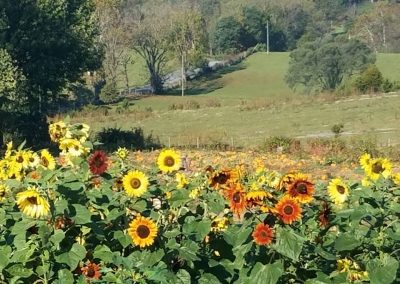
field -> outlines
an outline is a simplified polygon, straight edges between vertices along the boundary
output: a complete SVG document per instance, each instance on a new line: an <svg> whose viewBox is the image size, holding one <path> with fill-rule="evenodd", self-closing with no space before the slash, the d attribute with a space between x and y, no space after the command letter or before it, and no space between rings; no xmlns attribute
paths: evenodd
<svg viewBox="0 0 400 284"><path fill-rule="evenodd" d="M139 98L130 102L129 108L121 112L117 105L107 106L108 110L84 110L73 114L73 120L89 123L96 132L108 126L126 129L140 127L146 132L158 137L164 145L193 145L219 142L237 146L258 146L268 137L280 135L302 139L316 137L329 137L333 135L331 128L336 124L344 124L342 137L372 137L377 139L378 143L395 145L400 142L400 131L398 127L400 119L400 97L396 94L366 96L336 97L330 94L310 95L294 92L285 85L284 78L288 65L288 53L256 53L240 64L233 66L189 84L190 88L185 97L181 97L178 90L168 95ZM400 80L400 56L393 54L379 54L377 64L384 76L393 80Z"/></svg>

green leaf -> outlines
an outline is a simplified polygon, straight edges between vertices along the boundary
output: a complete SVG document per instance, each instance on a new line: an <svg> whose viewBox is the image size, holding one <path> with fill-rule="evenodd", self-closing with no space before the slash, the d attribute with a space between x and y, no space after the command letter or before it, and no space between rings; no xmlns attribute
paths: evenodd
<svg viewBox="0 0 400 284"><path fill-rule="evenodd" d="M125 248L131 244L132 242L130 238L127 234L125 234L121 231L117 231L115 232L114 233L114 239L117 239L123 247L124 248Z"/></svg>
<svg viewBox="0 0 400 284"><path fill-rule="evenodd" d="M367 265L367 269L369 276L371 284L390 284L395 280L397 271L399 267L399 262L394 258L387 254L382 254L380 259L375 259L370 261Z"/></svg>
<svg viewBox="0 0 400 284"><path fill-rule="evenodd" d="M180 281L180 283L184 284L188 284L191 283L191 277L188 271L184 270L185 269L180 269L177 273L176 275L177 277ZM179 283L178 281L177 283Z"/></svg>
<svg viewBox="0 0 400 284"><path fill-rule="evenodd" d="M180 207L184 205L192 199L189 196L189 192L185 190L180 190L178 191L173 192L172 196L169 200L169 203L172 208L176 208Z"/></svg>
<svg viewBox="0 0 400 284"><path fill-rule="evenodd" d="M86 224L91 223L91 214L89 210L84 206L79 204L75 204L71 205L75 208L76 213L74 217L72 217L76 224Z"/></svg>
<svg viewBox="0 0 400 284"><path fill-rule="evenodd" d="M49 240L54 246L58 246L63 239L65 238L65 234L64 231L57 229L59 230L55 230L54 234L49 238Z"/></svg>
<svg viewBox="0 0 400 284"><path fill-rule="evenodd" d="M95 247L94 254L93 253L94 258L97 258L105 262L106 263L111 263L113 258L113 254L109 247L108 247L105 245L99 245Z"/></svg>
<svg viewBox="0 0 400 284"><path fill-rule="evenodd" d="M12 235L25 235L25 234L27 230L35 225L36 225L36 221L33 221L28 219L24 219L16 223L15 224L12 229L11 232Z"/></svg>
<svg viewBox="0 0 400 284"><path fill-rule="evenodd" d="M217 284L221 283L217 277L212 274L208 273L206 273L202 275L198 282L198 284Z"/></svg>
<svg viewBox="0 0 400 284"><path fill-rule="evenodd" d="M284 228L278 228L277 231L277 240L275 244L273 246L277 252L295 261L298 261L300 254L302 250L303 244L305 240L304 238L298 235L292 230L287 228L283 229Z"/></svg>
<svg viewBox="0 0 400 284"><path fill-rule="evenodd" d="M84 189L85 187L84 183L80 182L81 181L77 181L75 182L63 183L63 186L70 189L72 191L78 191Z"/></svg>
<svg viewBox="0 0 400 284"><path fill-rule="evenodd" d="M182 228L184 234L189 235L195 234L196 235L196 239L199 241L203 240L206 235L210 232L211 228L211 221L209 220L196 221L194 217L190 216L186 218Z"/></svg>
<svg viewBox="0 0 400 284"><path fill-rule="evenodd" d="M339 251L351 250L357 247L361 244L359 240L355 238L354 234L348 233L344 233L340 235L339 235L335 242L334 248Z"/></svg>
<svg viewBox="0 0 400 284"><path fill-rule="evenodd" d="M231 226L225 231L223 236L226 242L234 247L242 245L248 239L251 232L252 232L252 228L248 226L249 222L245 223L240 227L235 226Z"/></svg>
<svg viewBox="0 0 400 284"><path fill-rule="evenodd" d="M17 276L22 278L26 278L32 275L33 274L33 270L31 269L25 268L23 264L17 263L18 264L14 264L5 270L13 276Z"/></svg>
<svg viewBox="0 0 400 284"><path fill-rule="evenodd" d="M161 249L158 250L153 252L142 252L140 255L141 260L143 261L143 265L146 267L151 267L160 262L164 255L164 251Z"/></svg>
<svg viewBox="0 0 400 284"><path fill-rule="evenodd" d="M22 249L16 250L11 258L10 262L17 262L24 263L28 262L30 258L33 254L35 251L35 246L33 245L29 246Z"/></svg>
<svg viewBox="0 0 400 284"><path fill-rule="evenodd" d="M6 217L6 213L4 209L2 208L0 208L0 225L5 225L6 221L7 221Z"/></svg>
<svg viewBox="0 0 400 284"><path fill-rule="evenodd" d="M10 261L11 251L12 251L11 247L6 245L2 245L1 247L0 245L0 271L6 267Z"/></svg>
<svg viewBox="0 0 400 284"><path fill-rule="evenodd" d="M194 242L190 240L189 240L182 242L182 243L180 248L178 248L179 256L183 259L188 261L192 261L199 260L197 253L199 249L199 246Z"/></svg>
<svg viewBox="0 0 400 284"><path fill-rule="evenodd" d="M329 276L321 272L317 272L317 278L307 280L305 283L306 284L331 284L332 282L332 280L330 280Z"/></svg>
<svg viewBox="0 0 400 284"><path fill-rule="evenodd" d="M57 279L56 283L63 284L73 284L74 282L73 274L68 270L67 269L63 269L58 271L58 281Z"/></svg>
<svg viewBox="0 0 400 284"><path fill-rule="evenodd" d="M279 278L283 275L284 269L282 261L278 261L272 264L263 265L262 263L258 262L254 266L248 279L248 283L261 284L274 284L278 282Z"/></svg>
<svg viewBox="0 0 400 284"><path fill-rule="evenodd" d="M118 208L115 208L111 210L107 216L107 221L109 222L113 221L118 218L124 214L125 213Z"/></svg>
<svg viewBox="0 0 400 284"><path fill-rule="evenodd" d="M70 251L62 254L55 257L58 262L67 264L71 269L72 270L76 268L79 263L86 255L86 250L82 245L75 243L72 247Z"/></svg>

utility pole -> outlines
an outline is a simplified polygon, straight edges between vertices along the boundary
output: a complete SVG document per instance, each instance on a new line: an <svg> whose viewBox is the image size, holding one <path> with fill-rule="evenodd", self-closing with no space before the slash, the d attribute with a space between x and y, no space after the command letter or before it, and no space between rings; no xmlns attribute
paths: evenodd
<svg viewBox="0 0 400 284"><path fill-rule="evenodd" d="M269 20L267 20L267 54L269 54Z"/></svg>

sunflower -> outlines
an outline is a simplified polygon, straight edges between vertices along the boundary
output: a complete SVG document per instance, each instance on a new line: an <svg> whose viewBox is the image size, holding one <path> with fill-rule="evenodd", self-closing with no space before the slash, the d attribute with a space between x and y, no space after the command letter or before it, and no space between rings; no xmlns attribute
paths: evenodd
<svg viewBox="0 0 400 284"><path fill-rule="evenodd" d="M25 214L33 218L38 218L47 215L49 212L50 207L48 201L42 197L35 187L28 187L25 191L18 193L16 197L17 198L16 202L20 210Z"/></svg>
<svg viewBox="0 0 400 284"><path fill-rule="evenodd" d="M36 169L38 165L39 167L40 162L40 158L38 154L33 152L28 152L28 157L29 167L33 169Z"/></svg>
<svg viewBox="0 0 400 284"><path fill-rule="evenodd" d="M133 197L139 197L144 194L147 190L149 183L147 176L142 172L135 170L137 171L131 171L126 174L123 178L123 185L126 192L128 196Z"/></svg>
<svg viewBox="0 0 400 284"><path fill-rule="evenodd" d="M351 265L352 265L352 261L346 258L338 260L337 261L337 270L341 273L350 271Z"/></svg>
<svg viewBox="0 0 400 284"><path fill-rule="evenodd" d="M211 231L215 232L219 232L224 231L228 228L229 224L229 219L225 217L216 217L211 224Z"/></svg>
<svg viewBox="0 0 400 284"><path fill-rule="evenodd" d="M393 183L394 181L395 185L400 185L400 173L397 173L393 175L392 177Z"/></svg>
<svg viewBox="0 0 400 284"><path fill-rule="evenodd" d="M176 178L175 176L177 183L178 183L176 187L178 188L176 189L181 189L185 187L185 186L189 184L187 179L186 178L184 174L180 173L176 173Z"/></svg>
<svg viewBox="0 0 400 284"><path fill-rule="evenodd" d="M261 205L263 200L267 198L271 198L272 196L271 194L265 191L259 190L255 190L257 191L251 191L247 193L246 194L245 199L246 197L246 200L250 206L254 206Z"/></svg>
<svg viewBox="0 0 400 284"><path fill-rule="evenodd" d="M286 195L276 204L275 209L278 214L283 222L286 224L291 224L295 221L296 221L300 220L302 216L301 217L302 210L297 200L293 198L288 195Z"/></svg>
<svg viewBox="0 0 400 284"><path fill-rule="evenodd" d="M257 245L267 245L271 243L274 236L274 233L272 228L265 224L261 223L255 227L255 228L252 234L254 240Z"/></svg>
<svg viewBox="0 0 400 284"><path fill-rule="evenodd" d="M214 172L210 172L209 177L209 182L210 186L216 189L222 188L229 184L231 181L231 174L230 170L221 170L223 171Z"/></svg>
<svg viewBox="0 0 400 284"><path fill-rule="evenodd" d="M50 137L53 142L58 142L65 137L67 130L67 125L62 121L60 121L49 125L49 133Z"/></svg>
<svg viewBox="0 0 400 284"><path fill-rule="evenodd" d="M150 218L146 218L142 216L138 216L137 218L132 221L129 225L128 231L128 235L132 238L133 244L142 248L152 245L157 234L158 230L156 225Z"/></svg>
<svg viewBox="0 0 400 284"><path fill-rule="evenodd" d="M13 143L12 141L11 141L6 144L6 148L5 157L3 158L8 159L10 157L12 153Z"/></svg>
<svg viewBox="0 0 400 284"><path fill-rule="evenodd" d="M125 160L127 157L129 153L129 152L124 146L123 148L119 147L115 153L120 159Z"/></svg>
<svg viewBox="0 0 400 284"><path fill-rule="evenodd" d="M367 153L366 153L361 156L359 161L361 166L364 170L369 167L369 166L371 162L371 155Z"/></svg>
<svg viewBox="0 0 400 284"><path fill-rule="evenodd" d="M295 176L295 180L288 185L287 190L288 194L292 197L294 198L301 203L308 203L312 201L313 200L314 186L305 176L299 174Z"/></svg>
<svg viewBox="0 0 400 284"><path fill-rule="evenodd" d="M181 166L181 160L180 156L176 151L169 149L165 149L160 152L160 153L157 160L157 164L162 172L165 173L171 173L171 172L179 170Z"/></svg>
<svg viewBox="0 0 400 284"><path fill-rule="evenodd" d="M101 274L99 270L100 270L100 266L98 264L91 262L90 262L81 268L81 272L85 277L86 278L96 279L100 279Z"/></svg>
<svg viewBox="0 0 400 284"><path fill-rule="evenodd" d="M26 169L29 167L29 155L27 151L23 150L18 150L13 157L13 161L18 164L21 165L21 168Z"/></svg>
<svg viewBox="0 0 400 284"><path fill-rule="evenodd" d="M340 179L332 179L327 188L328 192L328 194L331 199L336 205L340 205L344 203L347 199L349 195L349 189L347 185Z"/></svg>
<svg viewBox="0 0 400 284"><path fill-rule="evenodd" d="M78 157L82 155L87 153L89 149L85 148L79 140L70 138L64 138L66 139L62 139L60 142L59 148L64 152L62 153L67 153L75 157Z"/></svg>
<svg viewBox="0 0 400 284"><path fill-rule="evenodd" d="M7 186L3 184L0 184L0 203L4 202L6 199L7 193L8 195L9 190Z"/></svg>
<svg viewBox="0 0 400 284"><path fill-rule="evenodd" d="M392 165L387 159L377 158L376 159L372 159L369 165L364 169L367 175L371 180L376 181L380 176L381 174L385 179L388 178L391 174Z"/></svg>
<svg viewBox="0 0 400 284"><path fill-rule="evenodd" d="M242 186L239 184L232 184L230 188L225 192L226 196L229 201L232 212L237 215L240 216L243 214L246 209L247 203L246 198L246 194L243 190Z"/></svg>
<svg viewBox="0 0 400 284"><path fill-rule="evenodd" d="M41 154L40 159L40 164L43 168L51 170L54 170L56 165L54 158L49 152L50 151L43 149L45 150L42 150L40 154Z"/></svg>
<svg viewBox="0 0 400 284"><path fill-rule="evenodd" d="M283 175L280 179L279 184L278 182L276 188L280 190L284 188L287 188L296 178L296 174L294 173L290 173Z"/></svg>
<svg viewBox="0 0 400 284"><path fill-rule="evenodd" d="M90 157L88 161L90 170L93 174L101 175L102 174L107 170L108 166L108 159L106 154L102 151L95 151Z"/></svg>

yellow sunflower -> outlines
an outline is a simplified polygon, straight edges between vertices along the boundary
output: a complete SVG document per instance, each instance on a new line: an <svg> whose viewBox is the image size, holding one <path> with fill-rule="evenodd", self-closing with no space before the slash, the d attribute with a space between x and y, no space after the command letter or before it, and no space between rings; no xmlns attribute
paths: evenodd
<svg viewBox="0 0 400 284"><path fill-rule="evenodd" d="M181 166L181 160L180 156L176 151L169 149L165 149L160 152L160 153L157 160L157 164L162 172L165 173L171 173L171 172L179 170Z"/></svg>
<svg viewBox="0 0 400 284"><path fill-rule="evenodd" d="M13 142L11 141L7 143L6 146L5 159L8 159L11 155L12 154Z"/></svg>
<svg viewBox="0 0 400 284"><path fill-rule="evenodd" d="M272 195L268 192L260 190L257 190L253 191L247 192L245 198L247 202L250 207L260 205L264 204L262 202L262 201L267 198L272 198Z"/></svg>
<svg viewBox="0 0 400 284"><path fill-rule="evenodd" d="M29 167L29 155L27 151L23 150L18 150L13 157L13 161L21 165L21 168L26 169Z"/></svg>
<svg viewBox="0 0 400 284"><path fill-rule="evenodd" d="M397 185L400 185L400 173L397 173L393 175L392 178L393 182Z"/></svg>
<svg viewBox="0 0 400 284"><path fill-rule="evenodd" d="M80 141L76 139L68 138L64 138L66 139L62 139L60 142L59 148L64 152L62 153L67 153L75 157L78 157L88 152L88 149L84 147Z"/></svg>
<svg viewBox="0 0 400 284"><path fill-rule="evenodd" d="M349 189L347 185L340 179L332 179L328 186L327 191L328 189L328 194L333 202L338 205L340 205L344 203L347 199L349 195Z"/></svg>
<svg viewBox="0 0 400 284"><path fill-rule="evenodd" d="M50 151L43 149L45 150L42 150L40 154L41 154L40 159L40 164L43 168L51 170L54 170L56 166L55 160L53 156L48 152Z"/></svg>
<svg viewBox="0 0 400 284"><path fill-rule="evenodd" d="M366 153L361 156L359 161L361 166L364 170L369 167L369 166L371 162L371 155L367 153Z"/></svg>
<svg viewBox="0 0 400 284"><path fill-rule="evenodd" d="M225 217L216 217L211 224L211 231L215 232L219 232L224 231L228 228L229 224L229 219Z"/></svg>
<svg viewBox="0 0 400 284"><path fill-rule="evenodd" d="M154 240L157 235L158 229L156 225L150 218L146 218L142 216L138 216L137 218L132 221L129 225L128 231L128 235L132 238L133 244L142 248L147 246L151 246L154 242Z"/></svg>
<svg viewBox="0 0 400 284"><path fill-rule="evenodd" d="M189 184L189 183L184 174L180 173L176 173L176 180L178 184L177 185L177 189L181 189L185 187L185 186Z"/></svg>
<svg viewBox="0 0 400 284"><path fill-rule="evenodd" d="M124 146L123 148L119 147L115 153L119 158L123 160L126 159L129 153L128 148L127 150Z"/></svg>
<svg viewBox="0 0 400 284"><path fill-rule="evenodd" d="M46 215L49 213L50 207L48 201L42 197L35 187L28 187L25 191L18 193L16 197L17 198L16 202L20 210L25 214L33 218L38 218Z"/></svg>
<svg viewBox="0 0 400 284"><path fill-rule="evenodd" d="M308 203L312 201L313 200L314 188L314 184L308 180L308 177L302 174L297 174L295 178L291 183L287 185L287 193L301 203Z"/></svg>
<svg viewBox="0 0 400 284"><path fill-rule="evenodd" d="M380 176L381 174L385 179L388 178L391 174L392 165L387 159L377 158L376 159L372 159L370 163L365 169L365 171L367 175L371 180L376 181Z"/></svg>
<svg viewBox="0 0 400 284"><path fill-rule="evenodd" d="M142 172L135 170L137 171L131 171L126 174L123 178L123 185L126 192L128 196L133 197L139 197L144 194L147 190L149 183L147 176Z"/></svg>
<svg viewBox="0 0 400 284"><path fill-rule="evenodd" d="M0 184L0 203L4 202L6 199L7 194L9 191L8 187L6 185L2 184Z"/></svg>
<svg viewBox="0 0 400 284"><path fill-rule="evenodd" d="M49 125L49 133L50 137L53 142L58 142L65 137L67 130L67 125L62 121L58 121L60 122L53 123Z"/></svg>

